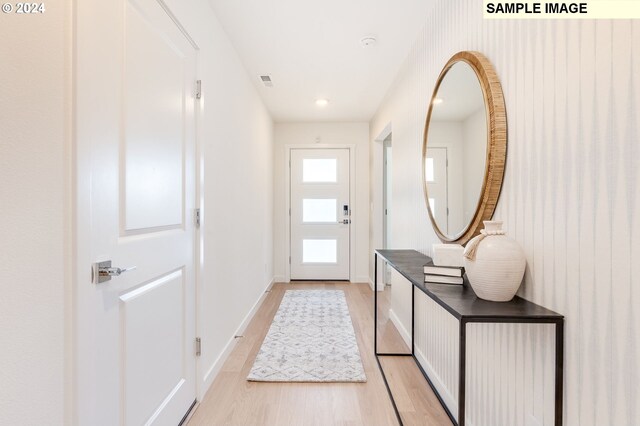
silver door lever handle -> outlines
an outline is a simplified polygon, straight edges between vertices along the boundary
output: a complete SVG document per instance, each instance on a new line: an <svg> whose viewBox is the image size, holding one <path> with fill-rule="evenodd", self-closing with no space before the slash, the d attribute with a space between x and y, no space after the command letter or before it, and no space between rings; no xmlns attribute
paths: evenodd
<svg viewBox="0 0 640 426"><path fill-rule="evenodd" d="M111 280L111 277L119 276L123 273L137 269L137 267L133 266L125 268L112 267L111 259L107 261L97 262L92 265L91 272L92 282L99 284Z"/></svg>
<svg viewBox="0 0 640 426"><path fill-rule="evenodd" d="M99 267L98 272L100 276L119 276L123 273L137 269L137 266L131 266L133 267L122 268L114 267L110 267L100 268Z"/></svg>

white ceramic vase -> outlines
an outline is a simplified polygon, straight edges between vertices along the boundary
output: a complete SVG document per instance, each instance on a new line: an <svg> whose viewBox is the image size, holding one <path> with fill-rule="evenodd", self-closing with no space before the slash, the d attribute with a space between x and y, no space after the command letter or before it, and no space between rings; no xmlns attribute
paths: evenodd
<svg viewBox="0 0 640 426"><path fill-rule="evenodd" d="M484 221L484 229L481 234L470 240L465 249L464 264L468 280L477 296L485 300L501 302L510 301L516 293L522 281L526 265L526 259L523 251L516 241L506 236L502 228L502 221ZM476 245L474 256L468 257Z"/></svg>

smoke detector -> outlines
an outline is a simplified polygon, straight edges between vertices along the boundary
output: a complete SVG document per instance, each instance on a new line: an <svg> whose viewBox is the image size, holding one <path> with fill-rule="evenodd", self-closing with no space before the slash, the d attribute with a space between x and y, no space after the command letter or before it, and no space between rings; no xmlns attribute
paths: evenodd
<svg viewBox="0 0 640 426"><path fill-rule="evenodd" d="M377 39L373 36L364 36L360 41L362 47L365 48L373 47L377 42Z"/></svg>

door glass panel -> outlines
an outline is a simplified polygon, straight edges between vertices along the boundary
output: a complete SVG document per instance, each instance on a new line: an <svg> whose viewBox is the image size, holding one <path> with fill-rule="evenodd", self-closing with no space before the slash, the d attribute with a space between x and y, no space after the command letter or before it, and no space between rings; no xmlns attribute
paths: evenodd
<svg viewBox="0 0 640 426"><path fill-rule="evenodd" d="M337 263L337 240L333 239L303 239L303 263Z"/></svg>
<svg viewBox="0 0 640 426"><path fill-rule="evenodd" d="M337 203L337 199L303 199L303 222L307 223L312 222L321 222L325 223L330 222L336 223L337 219L337 211L336 207Z"/></svg>
<svg viewBox="0 0 640 426"><path fill-rule="evenodd" d="M427 182L434 182L434 159L432 158L426 158L425 171L425 177Z"/></svg>
<svg viewBox="0 0 640 426"><path fill-rule="evenodd" d="M303 183L314 183L337 182L337 159L303 159Z"/></svg>

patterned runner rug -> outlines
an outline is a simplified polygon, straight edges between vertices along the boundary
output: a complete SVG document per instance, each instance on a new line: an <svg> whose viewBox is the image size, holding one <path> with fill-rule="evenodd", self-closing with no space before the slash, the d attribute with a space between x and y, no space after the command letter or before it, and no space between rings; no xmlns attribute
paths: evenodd
<svg viewBox="0 0 640 426"><path fill-rule="evenodd" d="M366 378L362 363L344 293L342 290L287 290L261 347L247 380L252 381L281 382L365 382Z"/></svg>

